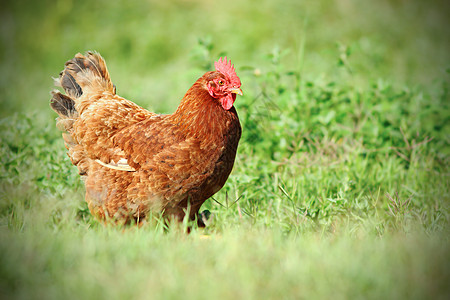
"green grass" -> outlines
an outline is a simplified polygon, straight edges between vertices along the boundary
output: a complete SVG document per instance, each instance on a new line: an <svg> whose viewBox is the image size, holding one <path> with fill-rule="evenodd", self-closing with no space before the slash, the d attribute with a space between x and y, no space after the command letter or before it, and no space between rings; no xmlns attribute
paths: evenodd
<svg viewBox="0 0 450 300"><path fill-rule="evenodd" d="M1 23L0 136L0 293L4 299L179 299L259 299L263 298L312 299L431 299L447 299L450 294L449 212L450 108L450 57L448 50L448 6L443 3L380 1L365 5L356 1L326 2L288 1L232 2L225 6L200 1L187 1L134 3L122 0L116 7L105 1L60 1L56 3L18 1L3 4ZM165 229L158 216L144 226L119 228L100 224L89 213L84 198L84 187L68 157L48 103L51 80L75 52L96 49L105 56L118 93L156 112L171 113L188 87L223 53L232 58L243 84L244 95L235 102L244 129L234 169L224 188L202 206L213 214L206 229L183 233L184 224Z"/></svg>

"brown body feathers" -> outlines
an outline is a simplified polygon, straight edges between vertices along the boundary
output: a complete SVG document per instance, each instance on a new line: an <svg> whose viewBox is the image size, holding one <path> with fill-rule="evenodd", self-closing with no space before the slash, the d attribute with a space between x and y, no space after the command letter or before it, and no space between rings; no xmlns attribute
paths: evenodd
<svg viewBox="0 0 450 300"><path fill-rule="evenodd" d="M80 174L85 177L86 199L92 214L102 219L110 218L122 222L145 219L152 210L182 220L187 210L191 219L195 218L202 203L223 187L232 169L241 132L240 124L233 103L237 94L242 94L234 74L224 74L218 71L208 72L198 79L185 95L175 113L170 115L160 115L150 112L115 94L115 87L112 83L103 58L97 53L89 52L85 55L79 54L67 62L56 83L65 90L66 96L57 91L52 92L51 107L59 116L57 124L64 131L63 136L72 163L77 166ZM219 62L219 68L228 70L233 66L225 60Z"/></svg>

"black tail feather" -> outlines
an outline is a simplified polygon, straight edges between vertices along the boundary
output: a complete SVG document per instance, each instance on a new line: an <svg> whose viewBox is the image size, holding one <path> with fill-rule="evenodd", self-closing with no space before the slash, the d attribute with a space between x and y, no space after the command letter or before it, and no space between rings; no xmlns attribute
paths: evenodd
<svg viewBox="0 0 450 300"><path fill-rule="evenodd" d="M77 111L75 107L75 101L71 98L56 91L52 91L52 98L50 102L50 105L53 110L61 117L72 118L77 114Z"/></svg>
<svg viewBox="0 0 450 300"><path fill-rule="evenodd" d="M76 81L72 75L64 70L60 74L60 84L64 89L67 94L75 98L77 98L81 96L83 92L82 93L82 89Z"/></svg>
<svg viewBox="0 0 450 300"><path fill-rule="evenodd" d="M65 67L75 74L83 71L84 70L88 70L92 71L96 75L102 77L109 80L109 75L106 66L101 58L96 52L88 51L85 56L79 53L72 59L66 62Z"/></svg>

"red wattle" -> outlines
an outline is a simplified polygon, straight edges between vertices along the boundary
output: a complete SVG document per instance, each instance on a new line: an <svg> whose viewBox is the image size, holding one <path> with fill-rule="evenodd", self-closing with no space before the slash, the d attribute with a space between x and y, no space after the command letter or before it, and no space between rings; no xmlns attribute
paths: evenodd
<svg viewBox="0 0 450 300"><path fill-rule="evenodd" d="M233 106L235 98L233 95L227 95L227 96L220 98L220 101L222 106L225 110L229 110Z"/></svg>

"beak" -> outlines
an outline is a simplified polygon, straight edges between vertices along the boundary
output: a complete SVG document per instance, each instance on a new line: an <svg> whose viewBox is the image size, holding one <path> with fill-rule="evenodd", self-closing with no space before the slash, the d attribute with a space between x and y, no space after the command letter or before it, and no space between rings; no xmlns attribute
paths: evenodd
<svg viewBox="0 0 450 300"><path fill-rule="evenodd" d="M232 93L234 93L242 96L243 94L242 90L239 88L233 88L229 91Z"/></svg>

